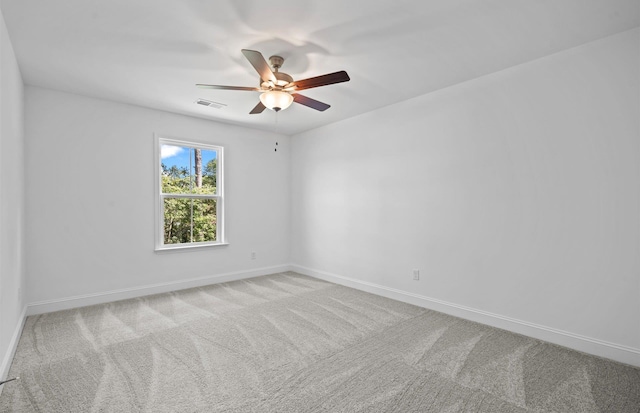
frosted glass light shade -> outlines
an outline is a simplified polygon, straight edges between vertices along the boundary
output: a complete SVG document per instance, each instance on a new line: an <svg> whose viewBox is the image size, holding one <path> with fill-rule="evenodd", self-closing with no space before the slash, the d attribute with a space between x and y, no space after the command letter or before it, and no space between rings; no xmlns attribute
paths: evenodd
<svg viewBox="0 0 640 413"><path fill-rule="evenodd" d="M260 94L260 100L264 106L272 110L277 111L283 110L289 107L293 101L293 97L289 93L281 91L270 91Z"/></svg>

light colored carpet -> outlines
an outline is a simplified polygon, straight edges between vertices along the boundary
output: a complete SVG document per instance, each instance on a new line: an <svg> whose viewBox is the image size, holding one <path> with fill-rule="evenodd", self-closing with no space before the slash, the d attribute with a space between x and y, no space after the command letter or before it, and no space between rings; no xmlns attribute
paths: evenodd
<svg viewBox="0 0 640 413"><path fill-rule="evenodd" d="M22 376L20 381L7 383L0 398L0 412L420 412L640 412L640 369L597 358L543 342L297 274L286 273L30 317L28 318L9 374Z"/></svg>

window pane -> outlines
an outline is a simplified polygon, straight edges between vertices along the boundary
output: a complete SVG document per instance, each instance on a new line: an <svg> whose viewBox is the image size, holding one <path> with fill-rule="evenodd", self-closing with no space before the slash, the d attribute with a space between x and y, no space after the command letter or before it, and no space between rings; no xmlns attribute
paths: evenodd
<svg viewBox="0 0 640 413"><path fill-rule="evenodd" d="M162 183L162 193L168 193L191 194L216 194L217 176L217 152L214 150L200 149L192 147L181 146L162 144L161 149Z"/></svg>
<svg viewBox="0 0 640 413"><path fill-rule="evenodd" d="M190 171L190 148L172 145L162 145L161 146L162 185L162 193L191 193L192 185Z"/></svg>
<svg viewBox="0 0 640 413"><path fill-rule="evenodd" d="M201 159L201 170L202 178L200 187L196 187L196 193L205 194L216 194L217 178L217 166L218 160L216 151L202 149L200 157ZM196 178L195 181L197 185L198 182L198 174L197 163L194 163L194 169L193 173ZM197 153L194 154L194 159L197 159ZM197 150L193 151L197 152Z"/></svg>
<svg viewBox="0 0 640 413"><path fill-rule="evenodd" d="M215 199L192 199L193 211L193 238L192 242L205 242L216 241L217 217L217 204Z"/></svg>
<svg viewBox="0 0 640 413"><path fill-rule="evenodd" d="M209 242L217 240L216 234L217 220L217 205L215 199L190 199L164 198L164 244L176 244L198 242Z"/></svg>

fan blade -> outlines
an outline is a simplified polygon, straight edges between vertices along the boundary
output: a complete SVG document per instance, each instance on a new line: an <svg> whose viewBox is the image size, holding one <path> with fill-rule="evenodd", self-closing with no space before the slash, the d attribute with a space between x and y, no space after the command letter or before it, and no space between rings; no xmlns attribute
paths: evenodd
<svg viewBox="0 0 640 413"><path fill-rule="evenodd" d="M250 114L259 114L263 112L266 108L261 101L251 110Z"/></svg>
<svg viewBox="0 0 640 413"><path fill-rule="evenodd" d="M333 73L296 81L291 84L296 90L301 90L323 86L333 84L349 81L350 79L346 71L341 71ZM287 85L287 89L288 87L291 85Z"/></svg>
<svg viewBox="0 0 640 413"><path fill-rule="evenodd" d="M310 98L300 94L292 94L295 102L309 107L315 109L319 111L324 111L330 107L330 105L324 103Z"/></svg>
<svg viewBox="0 0 640 413"><path fill-rule="evenodd" d="M252 65L259 74L261 79L264 81L271 81L276 83L277 79L270 68L269 65L260 52L246 49L242 49L242 52Z"/></svg>
<svg viewBox="0 0 640 413"><path fill-rule="evenodd" d="M196 84L197 87L211 89L231 90L250 91L261 91L261 88L251 87L229 86L217 85L200 84Z"/></svg>

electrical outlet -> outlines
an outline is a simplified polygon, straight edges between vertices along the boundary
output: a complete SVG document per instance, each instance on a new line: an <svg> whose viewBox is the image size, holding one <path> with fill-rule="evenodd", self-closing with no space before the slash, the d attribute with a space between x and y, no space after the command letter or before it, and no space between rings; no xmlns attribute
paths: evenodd
<svg viewBox="0 0 640 413"><path fill-rule="evenodd" d="M256 259L256 252L251 252L251 259L254 260Z"/></svg>
<svg viewBox="0 0 640 413"><path fill-rule="evenodd" d="M420 270L416 269L414 269L413 272L413 279L415 280L419 280L420 278Z"/></svg>

